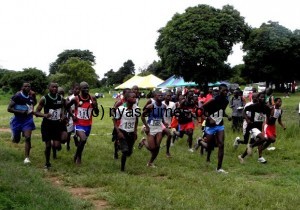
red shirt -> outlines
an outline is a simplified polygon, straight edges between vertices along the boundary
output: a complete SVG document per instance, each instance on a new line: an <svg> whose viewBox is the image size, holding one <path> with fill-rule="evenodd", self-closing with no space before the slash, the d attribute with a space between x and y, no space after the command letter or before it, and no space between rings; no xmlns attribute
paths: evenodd
<svg viewBox="0 0 300 210"><path fill-rule="evenodd" d="M92 98L89 94L87 99L83 99L79 94L77 97L76 95L77 105L75 108L75 115L77 119L77 121L73 123L75 124L73 125L89 126L92 124L92 113L93 107L92 102L93 104Z"/></svg>

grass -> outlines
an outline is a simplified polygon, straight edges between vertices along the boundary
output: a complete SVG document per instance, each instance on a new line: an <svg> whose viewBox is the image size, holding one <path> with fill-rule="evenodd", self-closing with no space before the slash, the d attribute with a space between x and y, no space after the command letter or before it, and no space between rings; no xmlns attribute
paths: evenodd
<svg viewBox="0 0 300 210"><path fill-rule="evenodd" d="M300 179L299 141L297 141L300 134L298 113L296 109L300 100L299 93L288 98L283 98L283 106L284 112L283 121L288 126L285 132L279 126L277 131L278 135L275 151L264 151L264 157L269 161L265 165L257 163L257 152L251 157L246 158L246 163L242 165L238 163L237 156L246 149L241 145L236 151L232 147L233 139L240 134L231 132L230 123L226 120L225 154L223 168L229 171L227 175L215 173L217 161L217 148L212 155L212 163L207 166L204 156L200 156L198 152L192 153L187 151L186 137L179 140L171 150L173 158L165 158L165 147L162 148L156 162L158 168L147 168L146 164L150 157L149 152L144 148L138 151L136 142L134 153L127 161L125 174L120 172L120 161L113 160L113 145L111 141L112 122L107 112L114 100L107 97L99 100L106 113L103 119L95 118L92 132L83 154L83 164L79 167L75 166L72 161L75 148L72 143L69 153L64 147L58 154L58 160L52 160L52 169L48 172L44 172L44 146L41 140L40 129L41 119L35 119L37 130L33 132L32 141L31 166L23 166L24 141L17 145L10 143L10 133L0 132L0 209L93 209L92 200L77 199L60 187L56 187L49 182L47 178L55 177L62 181L65 187L82 187L93 188L94 192L93 199L106 200L108 204L107 209L297 209L300 205L299 193ZM0 107L0 128L8 128L8 124L11 114L6 112L7 104L3 103ZM197 129L194 138L200 135L199 129ZM164 138L162 145L166 144ZM146 101L142 100L141 105Z"/></svg>

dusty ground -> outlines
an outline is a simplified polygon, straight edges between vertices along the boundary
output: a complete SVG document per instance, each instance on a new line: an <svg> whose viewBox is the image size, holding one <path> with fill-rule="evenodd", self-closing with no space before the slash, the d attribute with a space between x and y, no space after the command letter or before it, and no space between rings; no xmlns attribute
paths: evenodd
<svg viewBox="0 0 300 210"><path fill-rule="evenodd" d="M109 206L107 202L108 201L96 199L95 196L95 190L97 190L93 188L79 187L68 187L64 186L63 181L61 180L57 177L48 177L47 179L54 185L62 188L67 191L72 195L81 199L87 200L91 202L95 207L96 210L100 210L107 209Z"/></svg>

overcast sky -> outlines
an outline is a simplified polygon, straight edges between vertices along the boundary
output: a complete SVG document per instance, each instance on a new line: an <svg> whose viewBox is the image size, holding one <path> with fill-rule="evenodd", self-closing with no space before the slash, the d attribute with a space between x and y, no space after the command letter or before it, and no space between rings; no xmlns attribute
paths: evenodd
<svg viewBox="0 0 300 210"><path fill-rule="evenodd" d="M240 12L250 26L259 27L262 23L270 20L275 21L291 30L300 29L300 2L293 0L146 0L46 0L2 0L0 4L0 68L15 70L31 67L36 67L48 74L49 64L55 61L58 54L67 49L89 49L96 57L96 63L94 67L98 75L102 78L104 73L112 69L116 71L130 58L135 64L136 70L146 67L158 58L155 48L155 43L158 37L157 29L165 26L176 12L183 13L187 7L205 4L218 8L227 4L231 5ZM228 60L233 66L242 62L242 54L238 45Z"/></svg>

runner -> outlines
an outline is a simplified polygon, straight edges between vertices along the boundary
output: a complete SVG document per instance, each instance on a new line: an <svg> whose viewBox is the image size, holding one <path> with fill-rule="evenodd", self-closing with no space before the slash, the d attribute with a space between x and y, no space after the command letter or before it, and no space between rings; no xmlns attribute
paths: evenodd
<svg viewBox="0 0 300 210"><path fill-rule="evenodd" d="M134 94L135 92L136 97L136 101L135 105L138 106L140 98L139 87L136 85L134 85L131 90Z"/></svg>
<svg viewBox="0 0 300 210"><path fill-rule="evenodd" d="M286 130L286 126L283 124L281 119L282 115L283 112L281 108L282 102L281 98L275 98L274 101L275 104L271 109L270 115L267 115L266 122L264 126L264 134L266 139L267 137L267 141L263 144L258 147L259 151L259 157L258 162L264 163L268 162L262 156L262 151L269 147L270 144L275 142L276 140L276 121L278 118L278 122L281 127L285 130Z"/></svg>
<svg viewBox="0 0 300 210"><path fill-rule="evenodd" d="M76 152L74 156L74 161L77 165L81 164L82 157L82 153L84 149L85 145L90 133L92 125L92 117L95 116L95 117L99 115L99 111L97 102L95 97L92 97L89 93L89 86L87 82L81 82L80 85L80 94L74 98L73 97L67 105L67 108L71 107L74 103L75 105L75 112L73 116L72 115L73 118L75 129L76 134L79 138L79 140Z"/></svg>
<svg viewBox="0 0 300 210"><path fill-rule="evenodd" d="M163 94L159 91L154 93L154 97L155 103L151 104L148 105L143 111L142 117L141 118L143 123L145 127L145 131L147 135L147 144L144 144L151 153L151 157L148 163L147 164L148 167L156 167L153 162L156 158L158 154L160 149L160 145L162 138L162 123L164 123L164 110L166 109L165 105L162 104L163 98ZM148 117L147 123L146 120L145 116L149 116Z"/></svg>
<svg viewBox="0 0 300 210"><path fill-rule="evenodd" d="M220 173L229 173L222 169L223 158L224 154L224 142L225 138L224 127L223 117L227 117L229 121L231 118L225 112L227 106L229 102L227 98L228 88L224 83L219 86L219 91L218 95L211 99L202 106L203 112L206 119L205 132L207 142L207 162L210 162L210 158L211 152L216 143L218 147L218 165L216 171ZM206 145L202 145L205 147Z"/></svg>
<svg viewBox="0 0 300 210"><path fill-rule="evenodd" d="M33 108L35 104L35 99L30 95L31 85L27 82L23 82L22 90L17 93L12 97L8 106L7 111L11 113L14 113L14 117L12 117L10 124L12 132L12 141L15 143L19 143L21 138L21 132L25 139L25 155L24 164L28 164L32 162L29 160L31 145L31 138L32 130L35 130L35 125L33 119Z"/></svg>
<svg viewBox="0 0 300 210"><path fill-rule="evenodd" d="M195 117L195 113L194 112L196 108L195 104L193 100L193 93L192 91L188 91L186 98L187 99L182 99L180 102L180 112L174 114L179 114L178 118L179 128L179 132L175 132L173 133L181 138L182 138L185 133L188 137L187 140L189 148L188 151L193 152L194 152L193 147L193 136L194 126L193 117Z"/></svg>
<svg viewBox="0 0 300 210"><path fill-rule="evenodd" d="M65 99L62 96L58 94L58 84L52 81L49 85L49 93L41 98L36 109L36 117L43 117L43 120L41 126L42 141L45 142L45 157L46 161L45 165L45 169L49 169L51 166L50 160L51 148L52 146L53 154L53 159L56 159L56 151L61 151L61 144L62 136L66 136L66 126L62 121L64 118ZM42 109L44 109L44 113L40 113Z"/></svg>
<svg viewBox="0 0 300 210"><path fill-rule="evenodd" d="M171 145L171 141L172 135L170 129L172 119L175 109L176 109L175 104L175 103L171 101L172 97L172 95L171 91L167 91L165 95L165 100L161 103L166 106L166 111L164 115L164 120L166 124L166 126L163 126L163 135L165 135L167 136L166 147L166 155L167 157L171 157L170 151L169 150Z"/></svg>
<svg viewBox="0 0 300 210"><path fill-rule="evenodd" d="M271 109L265 104L265 94L263 93L258 93L258 103L255 103L244 108L243 115L248 124L250 133L252 138L255 139L254 143L247 144L247 148L243 154L238 156L240 163L244 163L244 159L247 155L251 155L253 147L258 146L264 144L267 140L261 131L262 130L264 121L265 121L266 115L270 115L270 113ZM259 159L259 162L263 163L267 162L263 159ZM246 112L251 112L250 116L246 114L248 113Z"/></svg>
<svg viewBox="0 0 300 210"><path fill-rule="evenodd" d="M135 105L136 101L136 97L135 93L131 92L126 92L125 97L126 102L115 110L113 121L115 130L117 134L117 137L120 142L120 148L122 152L121 165L121 171L125 171L125 165L127 157L128 157L132 154L133 150L133 146L135 141L137 137L137 132L138 118L141 113L140 112L139 107Z"/></svg>
<svg viewBox="0 0 300 210"><path fill-rule="evenodd" d="M114 142L114 159L118 159L118 152L120 148L120 145L118 139L117 135L118 136L116 131L114 127L113 129L112 134L112 142ZM116 101L114 105L112 110L114 110L118 108L118 107L122 105L126 102L126 98L125 97L121 97L118 101ZM122 93L122 96L124 96L128 93L132 91L128 88L125 88ZM114 113L110 113L112 114L113 117L114 115ZM119 121L116 122L119 123Z"/></svg>
<svg viewBox="0 0 300 210"><path fill-rule="evenodd" d="M71 115L74 115L75 109L75 105L73 104L68 111L67 116L68 117L67 130L68 133L66 142L67 144L67 149L69 152L70 148L70 141L72 133L75 133L73 137L75 145L76 147L78 143L78 138L75 132L73 118L72 119ZM66 98L67 102L71 101L74 98L79 94L80 90L79 84L75 83L77 84L74 84L72 89L71 91L71 95L70 95ZM70 115L69 111L71 113Z"/></svg>
<svg viewBox="0 0 300 210"><path fill-rule="evenodd" d="M241 140L239 136L235 138L233 145L236 150L240 144L248 144L250 133L250 127L247 122L245 118L243 121L243 140ZM248 102L244 107L244 108L250 105L258 102L258 93L253 93L252 96L252 101ZM251 111L250 113L249 111L245 113L250 117L251 117Z"/></svg>
<svg viewBox="0 0 300 210"><path fill-rule="evenodd" d="M239 90L234 90L233 95L230 101L230 107L232 110L232 128L233 132L238 131L239 133L242 128L243 116L242 110L243 112L244 105L245 105L243 100L241 96L239 96Z"/></svg>

